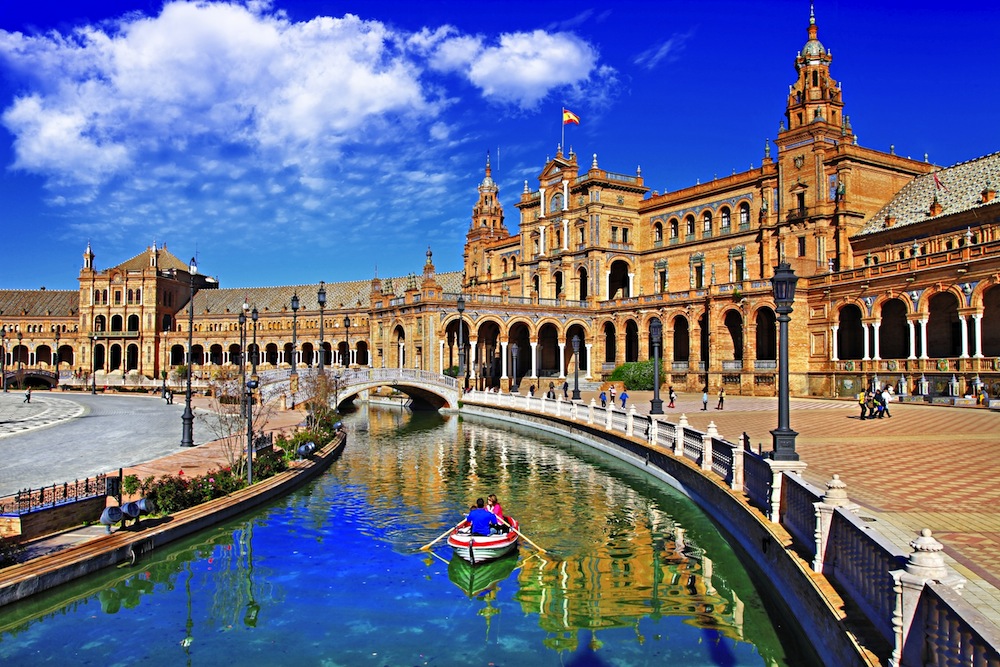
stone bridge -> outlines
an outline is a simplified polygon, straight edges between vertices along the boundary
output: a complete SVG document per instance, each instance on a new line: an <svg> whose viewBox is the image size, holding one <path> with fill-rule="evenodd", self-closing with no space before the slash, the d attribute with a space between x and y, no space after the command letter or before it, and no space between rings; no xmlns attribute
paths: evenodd
<svg viewBox="0 0 1000 667"><path fill-rule="evenodd" d="M423 370L394 368L365 368L349 369L327 368L323 372L330 384L334 407L350 401L361 392L385 386L389 386L410 397L413 409L457 409L460 395L458 379ZM292 378L290 370L266 371L259 374L262 397L265 401L284 397L288 402L297 404L311 399L314 383L320 372L316 369L304 369L297 374L297 391L292 391Z"/></svg>

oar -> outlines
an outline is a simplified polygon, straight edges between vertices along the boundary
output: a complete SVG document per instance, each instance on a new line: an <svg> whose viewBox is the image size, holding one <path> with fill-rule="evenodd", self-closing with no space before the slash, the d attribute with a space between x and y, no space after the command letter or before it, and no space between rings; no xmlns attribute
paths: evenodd
<svg viewBox="0 0 1000 667"><path fill-rule="evenodd" d="M534 542L528 537L518 528L514 528L502 517L498 517L502 523L510 528L514 529L517 534L534 547L541 553L547 553L546 550L541 547Z"/></svg>
<svg viewBox="0 0 1000 667"><path fill-rule="evenodd" d="M459 526L464 522L464 518L462 522L461 520L456 526L450 528L429 543L420 548L420 550L424 551L428 550L431 546L440 540L448 535Z"/></svg>

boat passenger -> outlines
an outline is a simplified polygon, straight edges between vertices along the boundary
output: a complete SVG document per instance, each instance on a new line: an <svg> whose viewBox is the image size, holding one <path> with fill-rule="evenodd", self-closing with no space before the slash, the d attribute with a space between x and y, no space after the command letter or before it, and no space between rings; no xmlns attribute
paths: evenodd
<svg viewBox="0 0 1000 667"><path fill-rule="evenodd" d="M497 526L496 517L493 513L485 508L485 500L481 497L476 500L476 507L467 515L467 520L471 526L471 531L473 535L489 535L493 533L493 529Z"/></svg>
<svg viewBox="0 0 1000 667"><path fill-rule="evenodd" d="M486 509L490 510L497 518L497 522L501 525L497 528L497 532L506 533L508 530L508 525L511 521L504 517L503 510L495 494L490 494L487 499Z"/></svg>

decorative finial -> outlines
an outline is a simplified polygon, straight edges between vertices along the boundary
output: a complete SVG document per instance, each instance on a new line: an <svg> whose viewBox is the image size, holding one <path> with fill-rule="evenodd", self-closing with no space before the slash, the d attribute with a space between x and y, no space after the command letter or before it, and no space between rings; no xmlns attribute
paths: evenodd
<svg viewBox="0 0 1000 667"><path fill-rule="evenodd" d="M598 168L598 164L597 155L598 154L594 153L592 159L592 163L591 167L592 169L596 169Z"/></svg>
<svg viewBox="0 0 1000 667"><path fill-rule="evenodd" d="M810 25L815 25L816 21L815 22L814 2L810 2L810 19L809 21Z"/></svg>
<svg viewBox="0 0 1000 667"><path fill-rule="evenodd" d="M430 246L428 246L428 248L426 252L426 264L428 265L432 264L432 252Z"/></svg>
<svg viewBox="0 0 1000 667"><path fill-rule="evenodd" d="M768 137L766 140L765 138L765 149L764 153L766 159L770 159L770 141Z"/></svg>
<svg viewBox="0 0 1000 667"><path fill-rule="evenodd" d="M528 181L524 179L523 193L525 194L529 194L529 190Z"/></svg>

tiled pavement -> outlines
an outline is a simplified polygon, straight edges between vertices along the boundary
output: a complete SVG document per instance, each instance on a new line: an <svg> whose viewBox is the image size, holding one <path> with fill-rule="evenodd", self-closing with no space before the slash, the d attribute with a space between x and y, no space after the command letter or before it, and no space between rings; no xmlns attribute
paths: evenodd
<svg viewBox="0 0 1000 667"><path fill-rule="evenodd" d="M871 519L881 533L908 553L908 543L926 526L944 545L949 564L968 580L963 596L1000 627L1000 459L993 450L1000 444L1000 414L987 409L906 404L891 404L892 418L860 421L858 407L852 400L791 399L790 427L798 432L797 450L807 465L803 478L822 488L835 473L846 483L850 499L861 506L860 515ZM713 421L722 436L733 441L746 431L755 447L771 448L770 431L777 426L777 399L734 396L727 397L724 410L715 410L716 398L711 398L708 411L701 411L701 394L681 394L675 409L664 408L671 422L685 414L692 426L702 431ZM225 463L225 454L217 441L181 451L125 470L141 477L185 471L196 475ZM276 412L267 430L291 429L303 419L302 412ZM630 402L642 413L648 412L651 392L630 392ZM40 428L56 417L51 414L35 423ZM585 402L596 395L584 391Z"/></svg>
<svg viewBox="0 0 1000 667"><path fill-rule="evenodd" d="M802 477L822 489L835 473L846 483L850 500L860 505L859 515L874 519L873 526L908 554L908 544L926 526L944 546L949 565L968 580L963 596L1000 627L1000 455L1000 412L981 408L891 403L891 418L861 421L854 400L790 399L790 427L797 432L796 448L807 467ZM772 449L770 431L777 427L777 399L728 396L723 410L715 410L716 397L711 398L708 411L702 411L701 395L680 395L675 410L663 408L671 422L684 413L692 427L703 430L713 421L724 439L735 440L746 431L754 447L761 443L765 451ZM648 412L651 392L630 392L630 403L643 413Z"/></svg>

